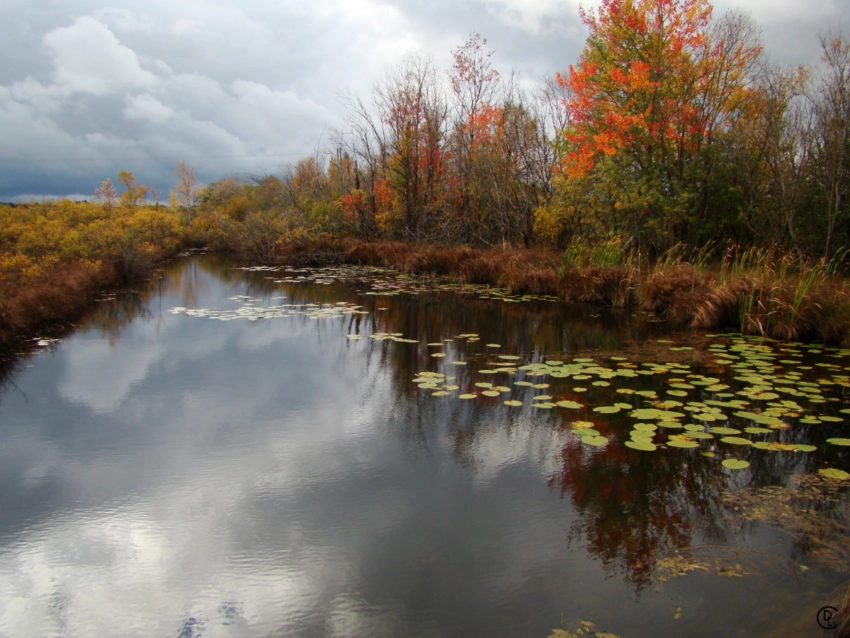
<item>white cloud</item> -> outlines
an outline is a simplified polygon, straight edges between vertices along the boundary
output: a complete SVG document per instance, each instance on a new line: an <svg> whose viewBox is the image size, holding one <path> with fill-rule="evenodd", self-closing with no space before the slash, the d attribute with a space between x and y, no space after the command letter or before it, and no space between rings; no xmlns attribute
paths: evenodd
<svg viewBox="0 0 850 638"><path fill-rule="evenodd" d="M103 4L103 0L61 1L51 11L16 2L15 12L0 3L0 21L9 37L0 37L0 57L8 62L0 72L0 116L5 138L0 160L13 167L0 176L0 199L41 187L53 194L90 191L116 167L134 172L143 183L159 181L159 190L170 188L175 162L182 158L195 167L204 182L233 173L265 173L319 150L347 116L341 94L350 92L369 101L375 85L412 53L434 58L437 68L448 69L451 51L471 32L480 31L496 54L494 60L503 76L517 70L526 82L550 76L578 58L586 34L578 19L578 6L596 7L600 0L437 0L423 4L400 0L313 0L309 3L256 0L248 4L227 0L211 3L200 0L127 0L118 6ZM747 11L764 30L767 53L785 64L818 60L818 33L839 23L849 0L826 0L816 3L716 0L717 14L730 7Z"/></svg>
<svg viewBox="0 0 850 638"><path fill-rule="evenodd" d="M166 122L174 116L175 111L147 93L132 97L128 96L126 105L124 111L124 115L129 119L136 119L145 120L155 124L160 124Z"/></svg>
<svg viewBox="0 0 850 638"><path fill-rule="evenodd" d="M120 43L113 33L103 24L88 15L77 19L71 26L54 29L46 34L43 40L53 59L56 83L70 92L78 92L102 95L117 89L147 87L154 83L155 76L142 68L135 52Z"/></svg>

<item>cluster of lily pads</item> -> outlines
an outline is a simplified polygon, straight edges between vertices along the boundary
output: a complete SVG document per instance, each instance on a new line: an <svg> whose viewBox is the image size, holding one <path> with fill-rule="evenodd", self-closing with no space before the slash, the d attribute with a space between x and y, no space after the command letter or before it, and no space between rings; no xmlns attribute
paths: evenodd
<svg viewBox="0 0 850 638"><path fill-rule="evenodd" d="M559 302L557 296L532 294L513 294L506 288L482 284L477 284L455 281L448 281L444 278L409 274L386 268L374 266L344 265L317 268L286 268L285 276L274 278L270 277L276 284L312 284L327 285L338 282L353 281L361 281L370 288L361 294L369 296L396 296L404 294L417 294L431 292L448 292L472 295L484 300L494 300L512 303L535 301ZM250 267L243 270L260 271L280 271L281 267Z"/></svg>
<svg viewBox="0 0 850 638"><path fill-rule="evenodd" d="M192 317L201 317L225 321L241 319L252 321L276 319L284 317L303 316L313 319L328 319L341 318L355 314L369 314L361 306L347 302L338 302L331 304L318 304L314 303L298 304L278 303L274 305L258 305L256 298L246 295L237 295L228 299L240 303L238 307L227 309L203 308L191 308L176 306L169 309L170 314L179 314ZM285 297L272 297L273 301L281 301Z"/></svg>
<svg viewBox="0 0 850 638"><path fill-rule="evenodd" d="M623 356L610 356L601 361L591 357L524 362L519 355L486 356L485 365L462 376L439 370L422 370L412 380L421 389L436 397L456 396L462 400L501 398L502 405L518 408L526 405L535 410L563 409L569 412L583 411L579 420L565 414L571 430L585 445L603 447L612 439L601 430L611 429L610 416L630 427L624 446L649 453L660 448L700 449L707 457L716 454L702 443L715 440L729 457L722 460L724 467L734 470L749 467L749 461L730 454L735 448L805 453L817 450L815 444L782 441L781 431L794 429L795 424L843 424L850 408L839 408L841 391L850 388L850 378L841 362L850 358L850 351L831 350L824 359L808 365L805 346L789 344L782 346L760 340L726 336L711 344L698 366L694 355L691 361L633 363ZM822 468L821 474L830 478L850 479L850 473L838 468ZM825 439L828 445L850 447L850 438L836 436ZM693 348L670 345L667 350L674 353L691 352ZM655 377L654 389L645 389L641 377ZM453 341L462 340L469 335L459 335ZM612 395L619 395L620 400L611 401ZM529 402L527 389L533 390ZM454 360L453 365L468 363Z"/></svg>

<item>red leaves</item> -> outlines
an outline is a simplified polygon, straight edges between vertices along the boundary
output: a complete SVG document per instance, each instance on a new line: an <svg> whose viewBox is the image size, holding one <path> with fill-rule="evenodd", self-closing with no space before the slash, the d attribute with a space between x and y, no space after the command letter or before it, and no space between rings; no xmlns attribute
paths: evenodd
<svg viewBox="0 0 850 638"><path fill-rule="evenodd" d="M567 104L573 119L573 127L565 133L570 148L560 169L569 175L581 176L592 170L599 158L627 149L634 154L644 152L656 157L676 158L678 154L695 151L712 127L704 105L717 102L715 93L730 88L715 86L713 67L742 68L758 54L758 49L727 50L713 41L709 29L712 10L708 0L604 0L596 12L581 12L581 18L591 31L579 65L570 67L566 78L558 74L558 82L571 88L572 95Z"/></svg>

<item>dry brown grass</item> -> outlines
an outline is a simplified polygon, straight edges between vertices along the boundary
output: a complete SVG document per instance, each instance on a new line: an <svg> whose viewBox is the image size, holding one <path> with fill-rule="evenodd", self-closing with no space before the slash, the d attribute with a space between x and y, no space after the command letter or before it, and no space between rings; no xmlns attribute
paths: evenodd
<svg viewBox="0 0 850 638"><path fill-rule="evenodd" d="M113 265L90 261L79 261L63 264L53 271L44 273L26 287L6 287L0 303L0 344L10 349L17 338L61 321L67 321L80 314L103 288L120 278Z"/></svg>

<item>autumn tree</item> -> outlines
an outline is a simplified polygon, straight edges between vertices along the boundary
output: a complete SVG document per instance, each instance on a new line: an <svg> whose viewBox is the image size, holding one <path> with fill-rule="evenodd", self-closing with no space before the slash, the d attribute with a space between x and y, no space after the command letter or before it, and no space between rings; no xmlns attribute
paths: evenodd
<svg viewBox="0 0 850 638"><path fill-rule="evenodd" d="M177 183L172 190L170 199L173 205L181 207L185 212L185 218L187 223L191 223L192 217L192 210L196 204L199 191L197 184L197 180L194 169L181 160L174 172L178 179Z"/></svg>
<svg viewBox="0 0 850 638"><path fill-rule="evenodd" d="M445 202L443 148L447 115L447 105L437 83L435 70L429 61L419 58L411 58L406 61L389 80L377 91L376 102L384 128L383 141L385 148L386 165L382 168L394 198L394 209L382 220L386 229L393 229L406 237L425 238L439 225Z"/></svg>
<svg viewBox="0 0 850 638"><path fill-rule="evenodd" d="M121 200L123 204L133 207L138 205L145 197L147 193L147 186L142 184L138 184L134 175L128 171L121 171L119 174L119 180L126 190L122 195Z"/></svg>
<svg viewBox="0 0 850 638"><path fill-rule="evenodd" d="M711 168L709 151L714 139L739 118L751 90L750 72L762 49L740 20L732 15L712 24L712 8L708 0L604 0L596 11L581 10L581 18L590 31L580 61L558 80L569 87L570 124L562 137L561 186L565 191L565 212L587 200L593 203L592 225L598 233L622 232L659 251L675 241L688 238L688 224L698 218L704 198L700 188Z"/></svg>
<svg viewBox="0 0 850 638"><path fill-rule="evenodd" d="M466 240L483 239L475 236L481 225L482 202L478 201L482 184L476 178L476 154L481 158L482 150L486 151L501 112L498 106L497 91L501 76L492 64L493 51L486 48L488 40L477 33L472 33L466 41L452 52L453 62L449 77L451 87L455 100L455 111L450 144L453 178L453 212L459 224L459 235Z"/></svg>
<svg viewBox="0 0 850 638"><path fill-rule="evenodd" d="M100 186L95 189L95 195L103 204L105 208L110 209L114 208L115 203L118 198L118 192L110 178L106 178L101 184Z"/></svg>
<svg viewBox="0 0 850 638"><path fill-rule="evenodd" d="M808 150L812 165L810 175L817 186L815 199L817 204L814 212L823 228L822 244L823 248L822 256L829 260L835 251L839 229L850 221L850 148L850 44L839 35L821 38L823 72L811 97L812 109L812 126L808 141ZM842 239L847 240L846 228Z"/></svg>

